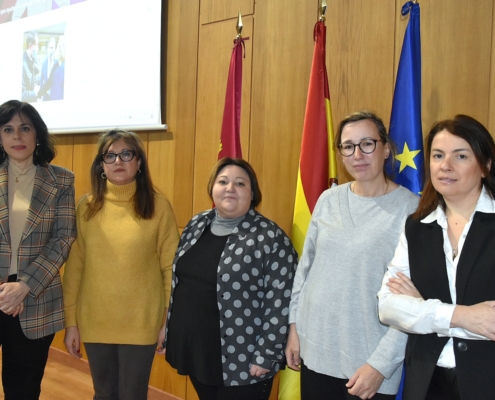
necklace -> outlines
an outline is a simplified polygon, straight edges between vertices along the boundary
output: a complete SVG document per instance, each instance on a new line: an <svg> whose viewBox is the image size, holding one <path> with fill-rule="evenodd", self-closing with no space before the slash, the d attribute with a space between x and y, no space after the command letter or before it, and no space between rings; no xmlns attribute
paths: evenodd
<svg viewBox="0 0 495 400"><path fill-rule="evenodd" d="M19 178L22 176L26 175L29 169L27 169L23 171L19 174L15 176L15 182L18 183L19 183Z"/></svg>
<svg viewBox="0 0 495 400"><path fill-rule="evenodd" d="M458 242L455 237L450 227L450 225L447 220L447 231L450 243L451 243L452 251L452 260L454 261L458 254Z"/></svg>
<svg viewBox="0 0 495 400"><path fill-rule="evenodd" d="M386 180L386 186L385 190L383 194L384 196L387 192L389 187L389 182L390 182L387 178ZM354 193L355 193L354 189L355 183L354 181L350 186L351 191Z"/></svg>

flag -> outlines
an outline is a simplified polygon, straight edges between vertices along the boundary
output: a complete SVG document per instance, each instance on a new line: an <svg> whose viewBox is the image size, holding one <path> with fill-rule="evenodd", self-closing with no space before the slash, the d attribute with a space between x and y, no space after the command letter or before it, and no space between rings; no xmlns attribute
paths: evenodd
<svg viewBox="0 0 495 400"><path fill-rule="evenodd" d="M409 0L402 8L402 15L411 14L405 34L399 63L392 107L389 135L397 147L396 165L392 173L395 182L407 188L417 195L421 194L423 186L424 166L424 158L421 115L421 52L420 29L420 8L419 4Z"/></svg>
<svg viewBox="0 0 495 400"><path fill-rule="evenodd" d="M218 156L218 160L225 157L242 158L242 153L240 139L240 124L241 108L242 86L242 62L244 41L250 38L237 37L234 41L234 47L232 52L228 77L222 127Z"/></svg>
<svg viewBox="0 0 495 400"><path fill-rule="evenodd" d="M420 4L408 0L401 9L402 15L410 14L408 25L406 29L398 69L393 101L389 134L392 140L397 146L396 164L392 173L395 182L407 188L417 195L421 194L423 186L424 166L424 156L421 117L421 52L420 29ZM405 372L405 365L404 363L401 383L395 400L402 400Z"/></svg>
<svg viewBox="0 0 495 400"><path fill-rule="evenodd" d="M301 147L292 232L292 241L297 252L301 256L305 237L315 205L322 192L337 183L335 151L333 145L333 130L328 80L325 59L326 27L323 21L318 21L315 26L314 33L315 44L308 92ZM293 400L300 399L299 373L287 368L280 373L279 400Z"/></svg>

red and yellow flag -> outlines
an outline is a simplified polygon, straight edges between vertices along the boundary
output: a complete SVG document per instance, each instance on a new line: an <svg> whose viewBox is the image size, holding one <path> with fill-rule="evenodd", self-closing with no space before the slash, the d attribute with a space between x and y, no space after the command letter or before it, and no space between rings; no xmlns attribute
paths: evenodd
<svg viewBox="0 0 495 400"><path fill-rule="evenodd" d="M327 73L325 61L326 27L323 21L318 21L314 29L314 36L315 44L307 100L300 157L292 231L292 241L297 252L301 256L305 238L313 210L318 199L322 192L331 186L337 184L337 173L335 153L333 145L333 131L330 98ZM300 400L299 373L286 368L280 374L279 400Z"/></svg>
<svg viewBox="0 0 495 400"><path fill-rule="evenodd" d="M224 157L242 158L242 154L240 138L241 96L242 98L242 63L244 40L250 39L239 37L234 40L234 47L232 53L228 77L221 135L218 156L218 160Z"/></svg>

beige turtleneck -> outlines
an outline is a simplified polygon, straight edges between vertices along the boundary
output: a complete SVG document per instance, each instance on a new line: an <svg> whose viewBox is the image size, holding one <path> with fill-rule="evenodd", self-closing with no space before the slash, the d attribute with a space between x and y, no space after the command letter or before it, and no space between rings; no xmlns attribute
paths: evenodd
<svg viewBox="0 0 495 400"><path fill-rule="evenodd" d="M31 201L34 185L36 170L36 166L33 164L23 170L12 163L8 164L8 190L9 212L9 224L11 243L11 247L12 255L9 274L17 274L17 268L18 262L17 257L17 253L25 226Z"/></svg>

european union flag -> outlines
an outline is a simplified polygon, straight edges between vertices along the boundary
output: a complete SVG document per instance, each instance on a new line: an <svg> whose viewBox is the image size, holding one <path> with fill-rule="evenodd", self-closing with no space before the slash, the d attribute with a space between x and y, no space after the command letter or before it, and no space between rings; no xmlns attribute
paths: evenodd
<svg viewBox="0 0 495 400"><path fill-rule="evenodd" d="M409 0L402 8L402 15L411 14L405 34L398 70L393 100L389 134L392 140L397 145L397 152L395 170L391 171L395 182L407 188L416 194L420 195L423 187L424 165L424 157L421 118L421 59L420 24L420 8L419 4Z"/></svg>

